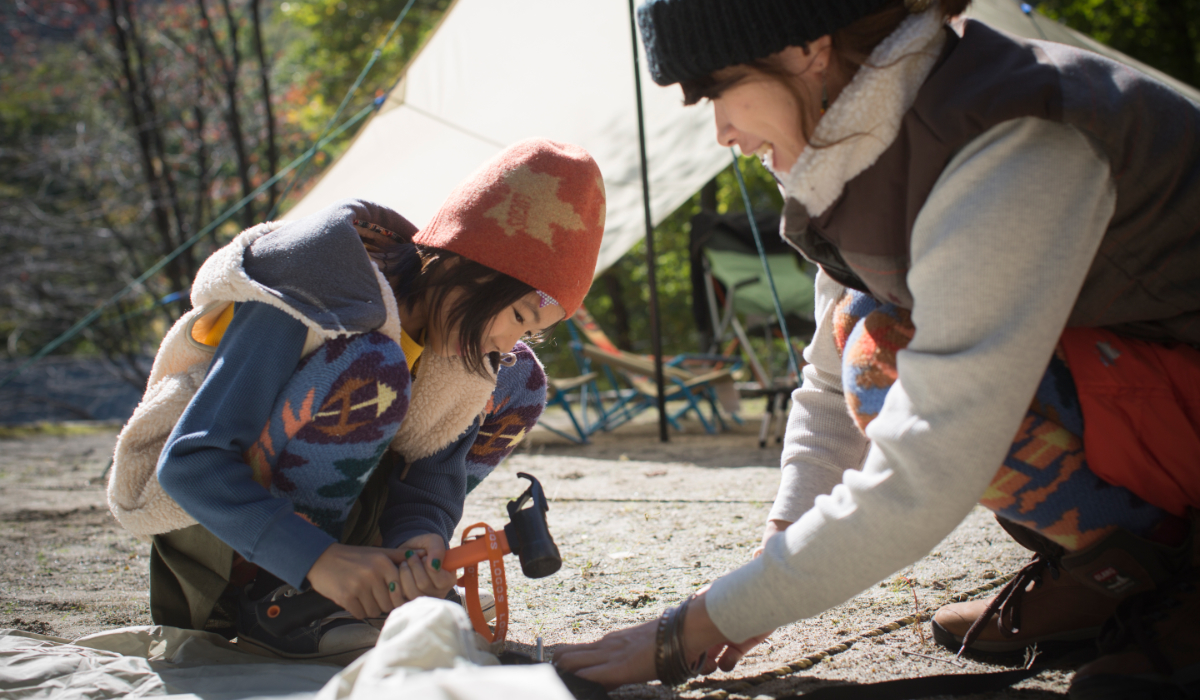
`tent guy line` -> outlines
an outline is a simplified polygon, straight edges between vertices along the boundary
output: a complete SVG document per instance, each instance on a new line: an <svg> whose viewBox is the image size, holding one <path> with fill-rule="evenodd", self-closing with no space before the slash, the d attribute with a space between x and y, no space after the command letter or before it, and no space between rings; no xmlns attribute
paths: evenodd
<svg viewBox="0 0 1200 700"><path fill-rule="evenodd" d="M406 106L413 111L429 119L449 127L465 135L501 149L507 146L498 141L472 131L445 118L441 117L414 105L406 104Z"/></svg>

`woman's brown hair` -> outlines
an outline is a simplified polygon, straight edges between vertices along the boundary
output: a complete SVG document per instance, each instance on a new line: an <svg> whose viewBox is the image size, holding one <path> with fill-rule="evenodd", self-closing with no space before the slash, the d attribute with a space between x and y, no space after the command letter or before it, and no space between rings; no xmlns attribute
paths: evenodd
<svg viewBox="0 0 1200 700"><path fill-rule="evenodd" d="M889 0L881 9L831 34L832 68L841 79L843 84L847 84L861 66L866 64L872 51L888 36L893 33L910 13L906 6L906 0ZM693 105L704 99L713 99L740 80L740 77L718 81L710 76L681 82L685 105ZM815 96L802 94L787 78L792 77L768 56L745 64L784 83L800 104L809 103ZM940 10L945 19L964 13L972 0L940 0ZM802 127L806 138L811 136L816 124L809 124L802 109Z"/></svg>

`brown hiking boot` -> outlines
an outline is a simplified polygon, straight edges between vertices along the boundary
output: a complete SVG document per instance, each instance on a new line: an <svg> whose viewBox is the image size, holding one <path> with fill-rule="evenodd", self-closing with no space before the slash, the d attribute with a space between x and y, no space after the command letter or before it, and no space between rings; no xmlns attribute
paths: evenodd
<svg viewBox="0 0 1200 700"><path fill-rule="evenodd" d="M1079 669L1070 686L1069 696L1075 700L1102 700L1200 698L1200 573L1194 569L1171 584L1163 584L1160 589L1129 598L1105 627L1100 639L1101 657Z"/></svg>
<svg viewBox="0 0 1200 700"><path fill-rule="evenodd" d="M1104 623L1116 610L1120 601L1088 588L1038 554L1031 563L1021 570L996 597L947 605L938 610L931 623L935 641L957 653L962 650L982 655L1009 655L1036 644L1040 651L1051 655L1090 644L1099 634ZM973 625L983 619L973 638L967 637Z"/></svg>
<svg viewBox="0 0 1200 700"><path fill-rule="evenodd" d="M969 651L982 655L1008 655L1037 643L1039 651L1052 656L1086 646L1100 634L1103 624L1115 613L1121 601L1137 593L1154 589L1156 581L1166 580L1189 559L1190 543L1170 549L1119 530L1085 550L1068 555L1059 545L1022 526L997 518L998 523L1020 544L1036 553L1032 562L1018 572L998 594L988 599L946 605L936 613L931 623L934 640L958 653Z"/></svg>

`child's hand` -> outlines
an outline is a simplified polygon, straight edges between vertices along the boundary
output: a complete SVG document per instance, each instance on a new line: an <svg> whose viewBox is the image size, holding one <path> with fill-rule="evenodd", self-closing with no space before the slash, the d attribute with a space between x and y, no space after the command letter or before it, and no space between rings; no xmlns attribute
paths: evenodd
<svg viewBox="0 0 1200 700"><path fill-rule="evenodd" d="M421 596L444 598L456 582L456 573L442 568L446 549L443 539L438 534L426 534L411 538L395 550L386 550L399 568L399 584L396 591L391 593L391 600L396 607Z"/></svg>
<svg viewBox="0 0 1200 700"><path fill-rule="evenodd" d="M372 547L359 547L333 543L317 560L308 573L308 579L314 590L333 601L359 619L383 616L397 606L388 588L399 589L400 571L389 555L388 550Z"/></svg>

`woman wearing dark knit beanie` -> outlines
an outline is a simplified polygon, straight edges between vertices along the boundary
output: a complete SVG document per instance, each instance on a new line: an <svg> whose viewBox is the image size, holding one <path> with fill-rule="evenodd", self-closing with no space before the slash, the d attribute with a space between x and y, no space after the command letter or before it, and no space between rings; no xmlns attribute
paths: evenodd
<svg viewBox="0 0 1200 700"><path fill-rule="evenodd" d="M732 668L748 649L780 625L820 614L933 550L977 503L993 511L1003 527L1036 556L999 597L942 607L932 621L935 640L956 650L999 654L1091 643L1109 618L1138 638L1114 636L1099 658L1076 672L1071 697L1129 697L1171 689L1195 694L1200 670L1200 527L1200 260L1200 108L1150 77L1086 51L1006 36L979 22L960 19L966 0L647 0L638 14L651 72L660 85L681 84L686 102L712 101L719 144L759 154L786 193L782 236L821 267L817 280L817 327L788 425L780 488L756 557L653 622L609 634L595 643L559 648L556 664L609 685L658 678L673 685L698 672ZM1138 605L1117 606L1137 594Z"/></svg>

